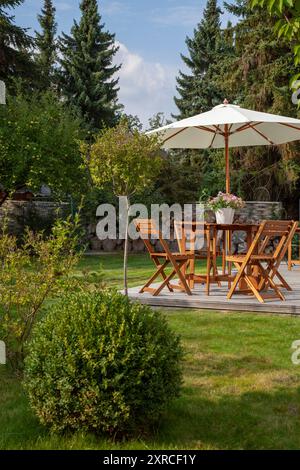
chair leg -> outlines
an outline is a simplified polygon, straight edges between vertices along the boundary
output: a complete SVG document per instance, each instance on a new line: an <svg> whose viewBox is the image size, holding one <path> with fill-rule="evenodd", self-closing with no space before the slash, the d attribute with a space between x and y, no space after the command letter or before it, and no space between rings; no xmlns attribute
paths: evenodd
<svg viewBox="0 0 300 470"><path fill-rule="evenodd" d="M249 287L257 299L260 303L264 303L264 299L263 298L260 294L258 290L257 290L249 277L245 274L244 278Z"/></svg>
<svg viewBox="0 0 300 470"><path fill-rule="evenodd" d="M189 263L190 273L191 278L190 279L189 285L191 289L194 289L195 285L195 259L191 259Z"/></svg>
<svg viewBox="0 0 300 470"><path fill-rule="evenodd" d="M216 278L219 274L217 264L217 258L215 257L213 261L213 273ZM222 285L220 281L220 280L217 281L218 287L221 287Z"/></svg>
<svg viewBox="0 0 300 470"><path fill-rule="evenodd" d="M230 290L227 296L229 300L231 299L233 294L237 287L240 280L244 279L249 288L260 303L264 303L264 299L263 298L252 282L250 278L246 273L246 271L247 265L243 267L243 265L239 265L238 263L234 263L236 268L240 270L239 271L235 278L233 282Z"/></svg>
<svg viewBox="0 0 300 470"><path fill-rule="evenodd" d="M178 265L176 261L171 260L171 262L177 275L179 279L183 285L184 289L188 295L192 295L192 293L188 284L183 274L181 268L185 265L187 261L186 260L180 261L179 260Z"/></svg>
<svg viewBox="0 0 300 470"><path fill-rule="evenodd" d="M183 286L183 288L188 295L192 295L192 293L181 270L183 266L186 262L186 260L182 261L184 262L179 262L179 264L175 263L177 262L172 263L173 267L174 268L170 275L166 278L162 284L154 291L153 296L158 296L160 293L169 283L174 277L177 273L179 279L181 282Z"/></svg>
<svg viewBox="0 0 300 470"><path fill-rule="evenodd" d="M181 270L183 263L181 263L179 267L176 264L176 269L174 265L173 266L173 270L171 273L164 281L155 291L152 296L158 296L160 293L164 288L174 277L177 274L179 278L183 285L183 287L187 294L192 295L188 285L185 278L182 273ZM185 260L184 263L186 262Z"/></svg>
<svg viewBox="0 0 300 470"><path fill-rule="evenodd" d="M280 299L284 301L285 299L284 295L282 293L271 277L269 275L268 271L263 267L261 263L258 263L259 267L262 273L265 278L268 278L268 282L270 285L270 286L275 292Z"/></svg>
<svg viewBox="0 0 300 470"><path fill-rule="evenodd" d="M209 297L210 293L210 281L211 263L211 257L210 253L208 253L207 258L207 268L206 285L206 293Z"/></svg>
<svg viewBox="0 0 300 470"><path fill-rule="evenodd" d="M156 264L157 269L158 268L161 266L160 262L156 259L155 258L153 259L155 266ZM165 280L167 276L163 270L161 273L161 275L163 279L164 280ZM168 283L167 286L167 287L170 292L174 292L172 288Z"/></svg>
<svg viewBox="0 0 300 470"><path fill-rule="evenodd" d="M292 242L291 242L288 247L288 270L291 271L292 269Z"/></svg>
<svg viewBox="0 0 300 470"><path fill-rule="evenodd" d="M164 272L164 271L166 267L169 263L169 262L167 259L162 265L161 264L157 270L151 277L147 282L142 288L139 293L144 293L146 288L147 289L150 286L159 275L161 275L165 276L164 280L168 279L167 278L165 273Z"/></svg>
<svg viewBox="0 0 300 470"><path fill-rule="evenodd" d="M275 276L271 276L272 279L276 276L280 281L282 285L286 290L291 291L292 291L292 288L290 286L285 280L279 272L277 269L274 275Z"/></svg>
<svg viewBox="0 0 300 470"><path fill-rule="evenodd" d="M186 263L185 264L182 269L182 272L185 278L186 278L188 272L190 272L190 261L189 261ZM181 282L178 283L181 285Z"/></svg>
<svg viewBox="0 0 300 470"><path fill-rule="evenodd" d="M174 269L171 274L168 276L167 277L159 287L154 291L153 296L158 296L160 293L164 288L171 280L174 276L175 276L176 272Z"/></svg>
<svg viewBox="0 0 300 470"><path fill-rule="evenodd" d="M264 270L267 272L268 278L274 279L274 277L277 277L281 283L281 287L282 287L289 291L292 291L292 289L288 283L285 280L282 275L278 272L279 265L271 263L269 263L267 268ZM265 281L264 278L263 278L260 284L260 289L262 289Z"/></svg>
<svg viewBox="0 0 300 470"><path fill-rule="evenodd" d="M275 276L278 278L281 283L282 287L283 287L289 291L292 291L292 289L289 284L288 284L280 273L279 270L280 263L276 263L268 266L269 272L269 277L273 280Z"/></svg>
<svg viewBox="0 0 300 470"><path fill-rule="evenodd" d="M231 285L230 289L227 295L227 299L231 299L233 294L237 287L239 282L244 275L245 270L246 266L241 265L237 263L235 263L236 268L239 270L234 280Z"/></svg>

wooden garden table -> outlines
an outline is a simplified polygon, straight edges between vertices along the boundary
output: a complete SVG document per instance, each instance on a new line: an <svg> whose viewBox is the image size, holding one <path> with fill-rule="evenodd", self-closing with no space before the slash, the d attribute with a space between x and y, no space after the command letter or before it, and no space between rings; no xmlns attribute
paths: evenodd
<svg viewBox="0 0 300 470"><path fill-rule="evenodd" d="M213 275L209 271L209 276L199 275L195 274L195 262L189 264L189 273L185 272L187 279L191 282L193 288L194 282L207 283L207 294L209 294L209 287L210 283L217 283L219 286L221 281L227 281L230 288L231 282L234 278L232 275L232 263L226 261L226 256L232 254L232 237L233 233L238 231L246 233L246 238L247 248L248 250L259 227L259 224L248 223L220 224L216 223L191 222L186 225L192 225L194 230L201 226L205 231L209 231L210 235L207 238L208 242L207 251L207 257L212 251L213 267L217 267L217 257L221 255L222 257L222 274L219 273L217 269L213 268ZM218 248L218 234L222 231L222 252ZM181 251L185 252L189 251L186 246L181 245Z"/></svg>
<svg viewBox="0 0 300 470"><path fill-rule="evenodd" d="M211 279L214 281L228 281L229 288L231 282L234 278L234 276L232 277L232 262L226 262L226 256L233 254L232 253L232 237L234 232L246 232L246 238L247 250L249 249L252 243L254 237L259 227L259 224L249 223L240 223L226 224L210 223L206 223L207 228L211 230L213 234L212 239L213 246L212 247L214 257L217 257L217 252L218 234L220 231L225 233L225 236L223 237L222 256L222 275L217 275L215 279ZM227 264L227 270L225 269Z"/></svg>

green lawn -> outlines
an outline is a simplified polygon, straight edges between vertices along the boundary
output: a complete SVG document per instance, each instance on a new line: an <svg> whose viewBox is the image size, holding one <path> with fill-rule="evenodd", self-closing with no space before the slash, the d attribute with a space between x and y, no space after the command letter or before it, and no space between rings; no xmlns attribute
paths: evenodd
<svg viewBox="0 0 300 470"><path fill-rule="evenodd" d="M4 367L0 365L0 449L177 449L300 449L300 367L291 363L291 343L300 337L300 319L288 316L236 313L219 313L214 311L168 310L164 312L172 328L181 335L186 351L184 385L181 397L173 402L163 419L157 435L146 441L135 441L114 445L110 442L86 435L66 436L49 436L48 432L40 426L30 410L19 381L7 375ZM111 285L120 286L122 281L121 255L104 255L99 258L86 257L80 264L78 272L89 268L98 270L101 262L104 273L104 280ZM130 256L130 285L140 284L153 270L146 256Z"/></svg>

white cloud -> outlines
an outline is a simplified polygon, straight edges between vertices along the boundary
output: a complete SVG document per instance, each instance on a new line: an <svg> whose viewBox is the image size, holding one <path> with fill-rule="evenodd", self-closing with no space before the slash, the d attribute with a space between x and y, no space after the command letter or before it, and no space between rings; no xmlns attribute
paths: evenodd
<svg viewBox="0 0 300 470"><path fill-rule="evenodd" d="M103 2L103 4L101 7L101 12L106 14L107 15L112 15L119 14L124 12L124 10L127 10L127 6L118 1L110 1L106 2Z"/></svg>
<svg viewBox="0 0 300 470"><path fill-rule="evenodd" d="M142 122L146 125L149 118L158 112L164 112L168 117L175 109L173 98L175 91L175 81L176 71L173 67L156 62L148 62L141 55L131 52L123 43L118 43L119 50L116 56L116 62L123 64L119 73L120 77L120 84L119 100L125 107L125 112L129 114L138 115Z"/></svg>
<svg viewBox="0 0 300 470"><path fill-rule="evenodd" d="M152 16L152 21L155 23L166 26L194 26L198 23L202 16L203 8L196 6L192 6L185 5L181 6L174 6L164 9L154 9Z"/></svg>
<svg viewBox="0 0 300 470"><path fill-rule="evenodd" d="M75 7L74 6L74 5L65 1L57 1L55 4L55 6L56 10L61 11L68 11Z"/></svg>

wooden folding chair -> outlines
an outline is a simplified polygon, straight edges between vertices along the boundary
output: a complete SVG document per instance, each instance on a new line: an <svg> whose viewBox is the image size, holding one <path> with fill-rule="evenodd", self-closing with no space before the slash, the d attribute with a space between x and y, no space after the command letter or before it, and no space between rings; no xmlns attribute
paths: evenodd
<svg viewBox="0 0 300 470"><path fill-rule="evenodd" d="M161 232L152 219L136 219L134 222L138 231L139 231L151 258L156 266L156 271L147 282L140 291L140 293L149 292L154 296L158 296L162 290L167 287L171 293L175 289L186 292L189 295L193 295L183 273L183 269L187 262L191 259L192 255L188 255L180 253L172 253L167 242L163 237ZM160 242L162 250L161 252L156 251L150 240L152 239L158 239ZM163 281L157 288L152 288L150 287L158 277L162 277ZM179 281L180 281L178 285L170 282L177 274ZM166 274L166 268L171 266L172 270L170 274Z"/></svg>
<svg viewBox="0 0 300 470"><path fill-rule="evenodd" d="M295 235L299 235L298 236L297 242L296 240L291 240L291 241L288 248L288 267L289 271L291 271L294 265L300 265L300 228L298 225ZM293 247L297 253L298 254L293 256ZM295 244L292 242L295 241Z"/></svg>
<svg viewBox="0 0 300 470"><path fill-rule="evenodd" d="M174 225L177 242L179 247L180 253L184 254L193 255L193 256L184 267L185 276L188 281L190 288L193 289L196 283L206 284L206 292L208 296L210 294L211 274L212 269L214 278L218 274L217 267L217 261L213 253L210 237L210 230L205 227L205 223L184 221L175 221ZM204 275L195 274L195 264L196 260L206 260L206 274Z"/></svg>
<svg viewBox="0 0 300 470"><path fill-rule="evenodd" d="M226 298L231 299L240 282L244 281L248 287L250 292L262 303L268 298L274 298L274 296L262 292L272 288L277 299L286 300L280 289L282 287L288 290L292 290L279 271L280 265L286 253L297 228L297 222L291 221L263 221L247 253L243 255L228 256L226 261L233 262L238 271ZM270 240L275 238L279 241L272 254L265 251L268 248ZM275 276L281 283L277 285L274 280Z"/></svg>

